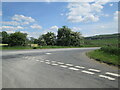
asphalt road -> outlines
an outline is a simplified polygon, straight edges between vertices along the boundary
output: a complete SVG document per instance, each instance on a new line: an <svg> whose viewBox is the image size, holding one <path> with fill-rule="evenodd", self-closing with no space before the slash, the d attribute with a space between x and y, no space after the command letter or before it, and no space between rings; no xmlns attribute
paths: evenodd
<svg viewBox="0 0 120 90"><path fill-rule="evenodd" d="M69 48L67 49L55 49L27 50L21 50L7 51L3 51L2 54L2 87L5 88L118 88L118 81L119 75L116 73L118 73L118 69L112 66L109 66L105 64L102 64L94 60L89 59L85 54L85 52L87 52L98 48L77 48L71 49L73 48Z"/></svg>

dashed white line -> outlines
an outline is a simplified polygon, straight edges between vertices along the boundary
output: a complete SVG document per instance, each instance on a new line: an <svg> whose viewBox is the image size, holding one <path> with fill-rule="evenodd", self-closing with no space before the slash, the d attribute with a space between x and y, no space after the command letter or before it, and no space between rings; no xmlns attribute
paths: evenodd
<svg viewBox="0 0 120 90"><path fill-rule="evenodd" d="M102 72L100 70L94 69L88 69L88 70L96 72Z"/></svg>
<svg viewBox="0 0 120 90"><path fill-rule="evenodd" d="M61 65L60 66L60 67L67 68L69 66Z"/></svg>
<svg viewBox="0 0 120 90"><path fill-rule="evenodd" d="M40 60L35 60L38 61Z"/></svg>
<svg viewBox="0 0 120 90"><path fill-rule="evenodd" d="M47 64L52 64L49 62L44 62Z"/></svg>
<svg viewBox="0 0 120 90"><path fill-rule="evenodd" d="M68 66L73 66L73 64L65 64Z"/></svg>
<svg viewBox="0 0 120 90"><path fill-rule="evenodd" d="M75 66L73 67L80 68L84 69L86 67L80 66Z"/></svg>
<svg viewBox="0 0 120 90"><path fill-rule="evenodd" d="M52 53L45 53L49 55L50 54Z"/></svg>
<svg viewBox="0 0 120 90"><path fill-rule="evenodd" d="M78 71L79 69L71 67L69 68L67 68L73 70Z"/></svg>
<svg viewBox="0 0 120 90"><path fill-rule="evenodd" d="M64 64L65 63L59 62L56 63L60 64Z"/></svg>
<svg viewBox="0 0 120 90"><path fill-rule="evenodd" d="M91 74L95 74L95 73L83 70L82 72L84 73Z"/></svg>
<svg viewBox="0 0 120 90"><path fill-rule="evenodd" d="M120 76L119 74L108 72L104 73L106 74L118 77Z"/></svg>
<svg viewBox="0 0 120 90"><path fill-rule="evenodd" d="M43 62L45 61L41 61L39 62Z"/></svg>
<svg viewBox="0 0 120 90"><path fill-rule="evenodd" d="M105 78L110 80L114 80L116 79L108 76L103 75L99 75L99 77Z"/></svg>
<svg viewBox="0 0 120 90"><path fill-rule="evenodd" d="M48 62L51 60L44 60Z"/></svg>
<svg viewBox="0 0 120 90"><path fill-rule="evenodd" d="M57 62L55 61L50 61L53 62Z"/></svg>
<svg viewBox="0 0 120 90"><path fill-rule="evenodd" d="M54 63L50 65L56 66L59 64Z"/></svg>

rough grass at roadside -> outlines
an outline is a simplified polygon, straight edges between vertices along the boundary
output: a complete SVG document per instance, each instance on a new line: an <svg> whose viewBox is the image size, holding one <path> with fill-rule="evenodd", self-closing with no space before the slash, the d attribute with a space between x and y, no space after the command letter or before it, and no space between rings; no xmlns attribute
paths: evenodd
<svg viewBox="0 0 120 90"><path fill-rule="evenodd" d="M120 56L116 55L115 55L108 53L105 52L100 50L93 50L95 51L88 52L86 53L88 57L89 57L103 63L106 63L107 64L116 66L120 68L120 60L117 58Z"/></svg>

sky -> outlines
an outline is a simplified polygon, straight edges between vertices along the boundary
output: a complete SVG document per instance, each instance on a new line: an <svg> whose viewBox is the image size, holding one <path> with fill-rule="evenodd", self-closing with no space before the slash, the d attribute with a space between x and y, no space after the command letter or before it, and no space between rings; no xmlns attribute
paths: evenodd
<svg viewBox="0 0 120 90"><path fill-rule="evenodd" d="M81 32L83 36L92 36L102 34L110 34L117 33L118 31L118 13L119 15L118 7L118 3L116 2L100 2L99 0L95 2L71 2L2 2L2 6L1 4L0 5L2 8L0 11L0 19L2 16L2 21L0 22L2 25L1 27L0 25L0 30L6 31L9 33L13 33L17 31L20 31L24 33L28 33L28 37L33 37L37 38L42 34L44 34L48 32L53 32L56 34L57 34L57 30L63 26L66 26L70 28L74 31ZM2 14L1 12L2 10Z"/></svg>

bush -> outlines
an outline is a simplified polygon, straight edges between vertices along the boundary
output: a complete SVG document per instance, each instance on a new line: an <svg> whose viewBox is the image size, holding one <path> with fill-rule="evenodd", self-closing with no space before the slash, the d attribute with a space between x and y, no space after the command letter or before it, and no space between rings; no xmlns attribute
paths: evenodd
<svg viewBox="0 0 120 90"><path fill-rule="evenodd" d="M104 46L106 47L102 47L100 50L104 51L104 52L116 55L119 55L120 51L120 48L111 46Z"/></svg>

